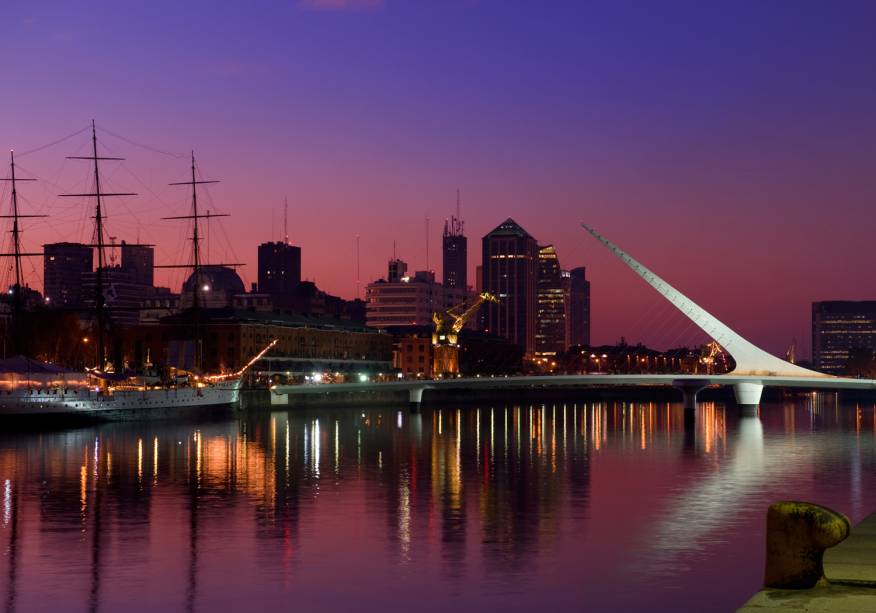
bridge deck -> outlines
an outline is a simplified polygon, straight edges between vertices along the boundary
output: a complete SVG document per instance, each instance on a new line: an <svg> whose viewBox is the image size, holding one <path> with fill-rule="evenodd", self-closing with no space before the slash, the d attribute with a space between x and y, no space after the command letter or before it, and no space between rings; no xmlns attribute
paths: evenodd
<svg viewBox="0 0 876 613"><path fill-rule="evenodd" d="M742 383L754 383L772 387L812 389L843 389L876 390L876 380L833 377L828 376L812 377L767 376L755 375L676 375L672 374L614 375L595 374L591 375L569 375L465 378L437 380L409 380L378 383L366 382L331 384L279 385L271 387L275 395L321 394L354 392L401 391L416 389L489 389L567 387L608 386L677 386L686 384L719 385L730 386Z"/></svg>

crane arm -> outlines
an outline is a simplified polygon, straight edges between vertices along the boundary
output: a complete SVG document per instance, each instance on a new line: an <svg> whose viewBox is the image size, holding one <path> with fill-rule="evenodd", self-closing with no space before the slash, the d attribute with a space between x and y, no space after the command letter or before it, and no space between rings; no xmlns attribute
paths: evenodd
<svg viewBox="0 0 876 613"><path fill-rule="evenodd" d="M455 319L451 327L451 328L454 333L459 333L465 325L478 310L484 302L493 302L498 303L498 299L492 295L486 292L482 292L467 309L458 315L448 312Z"/></svg>

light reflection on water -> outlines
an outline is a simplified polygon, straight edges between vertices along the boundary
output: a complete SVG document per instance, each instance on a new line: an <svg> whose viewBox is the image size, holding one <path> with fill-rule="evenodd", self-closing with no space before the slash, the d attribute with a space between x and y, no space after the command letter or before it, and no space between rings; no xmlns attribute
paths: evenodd
<svg viewBox="0 0 876 613"><path fill-rule="evenodd" d="M680 405L663 402L567 402L513 406L443 407L415 417L396 410L306 410L253 414L242 419L188 424L178 422L114 424L56 432L7 435L0 438L2 585L7 610L209 610L259 607L357 609L477 610L676 608L729 610L742 603L761 583L765 506L778 499L804 499L832 506L857 520L876 509L874 438L876 418L872 404L841 405L833 395L816 395L763 406L760 418L739 418L732 406L702 402L695 425L686 424Z"/></svg>

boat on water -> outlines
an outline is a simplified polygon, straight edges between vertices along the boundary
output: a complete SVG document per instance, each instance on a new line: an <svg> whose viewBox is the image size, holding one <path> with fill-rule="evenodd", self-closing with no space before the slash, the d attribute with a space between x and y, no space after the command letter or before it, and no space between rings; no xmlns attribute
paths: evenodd
<svg viewBox="0 0 876 613"><path fill-rule="evenodd" d="M227 215L198 212L197 186L217 181L197 180L194 153L191 160L191 180L170 184L191 186L191 214L164 219L192 220L192 260L190 264L168 265L163 268L191 268L194 281L192 313L194 354L193 364L184 371L175 371L165 379L138 373L118 372L106 359L106 343L111 313L106 304L104 275L106 268L103 199L114 196L127 196L136 194L101 191L100 161L123 159L98 155L96 129L92 121L91 155L69 158L93 162L94 192L60 195L94 198L94 247L97 257L95 292L96 366L84 371L70 369L20 355L0 361L0 419L44 416L48 418L81 418L107 420L135 419L165 414L182 415L233 408L238 404L243 374L277 343L275 339L237 372L211 374L203 372L203 346L200 313L203 267L200 254L199 220ZM17 334L12 346L21 345L16 319L21 316L21 257L41 254L21 251L18 226L20 217L38 217L18 213L14 155L11 160L12 215L5 216L13 219L13 252L1 255L15 258L15 283L9 292L13 294L12 328Z"/></svg>
<svg viewBox="0 0 876 613"><path fill-rule="evenodd" d="M238 404L243 375L247 369L277 343L275 339L240 370L232 373L216 375L196 375L189 373L183 377L175 377L172 384L153 384L140 375L120 376L94 371L77 371L21 356L0 360L0 418L59 417L104 420L120 420L169 415L199 414L232 409Z"/></svg>
<svg viewBox="0 0 876 613"><path fill-rule="evenodd" d="M137 377L118 378L114 381L101 373L75 371L22 356L0 360L0 419L10 417L62 416L101 419L132 419L163 412L185 413L201 409L220 409L233 407L238 401L243 373L236 373L220 379L206 377L167 386L149 386L142 384Z"/></svg>

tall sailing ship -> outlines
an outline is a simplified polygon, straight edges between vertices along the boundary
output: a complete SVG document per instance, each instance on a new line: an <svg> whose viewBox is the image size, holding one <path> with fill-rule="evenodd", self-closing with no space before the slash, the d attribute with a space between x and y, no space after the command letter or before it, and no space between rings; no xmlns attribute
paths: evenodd
<svg viewBox="0 0 876 613"><path fill-rule="evenodd" d="M274 340L238 371L227 373L204 373L201 311L202 271L199 220L225 215L198 212L197 185L218 181L197 180L194 153L191 159L191 181L170 184L191 186L191 214L164 219L191 220L193 229L191 238L193 251L192 264L164 266L167 268L188 268L192 270L193 287L192 322L194 341L194 362L191 370L176 373L165 382L154 376L109 372L106 358L107 308L104 290L106 269L103 200L108 197L137 195L132 193L101 191L100 161L124 159L99 155L95 125L92 120L91 155L68 157L93 162L94 192L61 195L62 197L94 197L94 248L97 255L95 292L96 360L95 368L78 371L43 362L20 355L0 361L0 418L44 416L48 418L71 417L112 420L131 419L164 414L182 414L231 408L238 404L242 378L247 369L275 345ZM19 218L40 216L19 214L16 181L33 179L16 179L13 153L10 177L12 184L12 214L4 217L13 219L12 234L13 250L0 256L15 258L12 314L13 346L21 351L22 282L21 257L43 254L22 252L20 243Z"/></svg>

